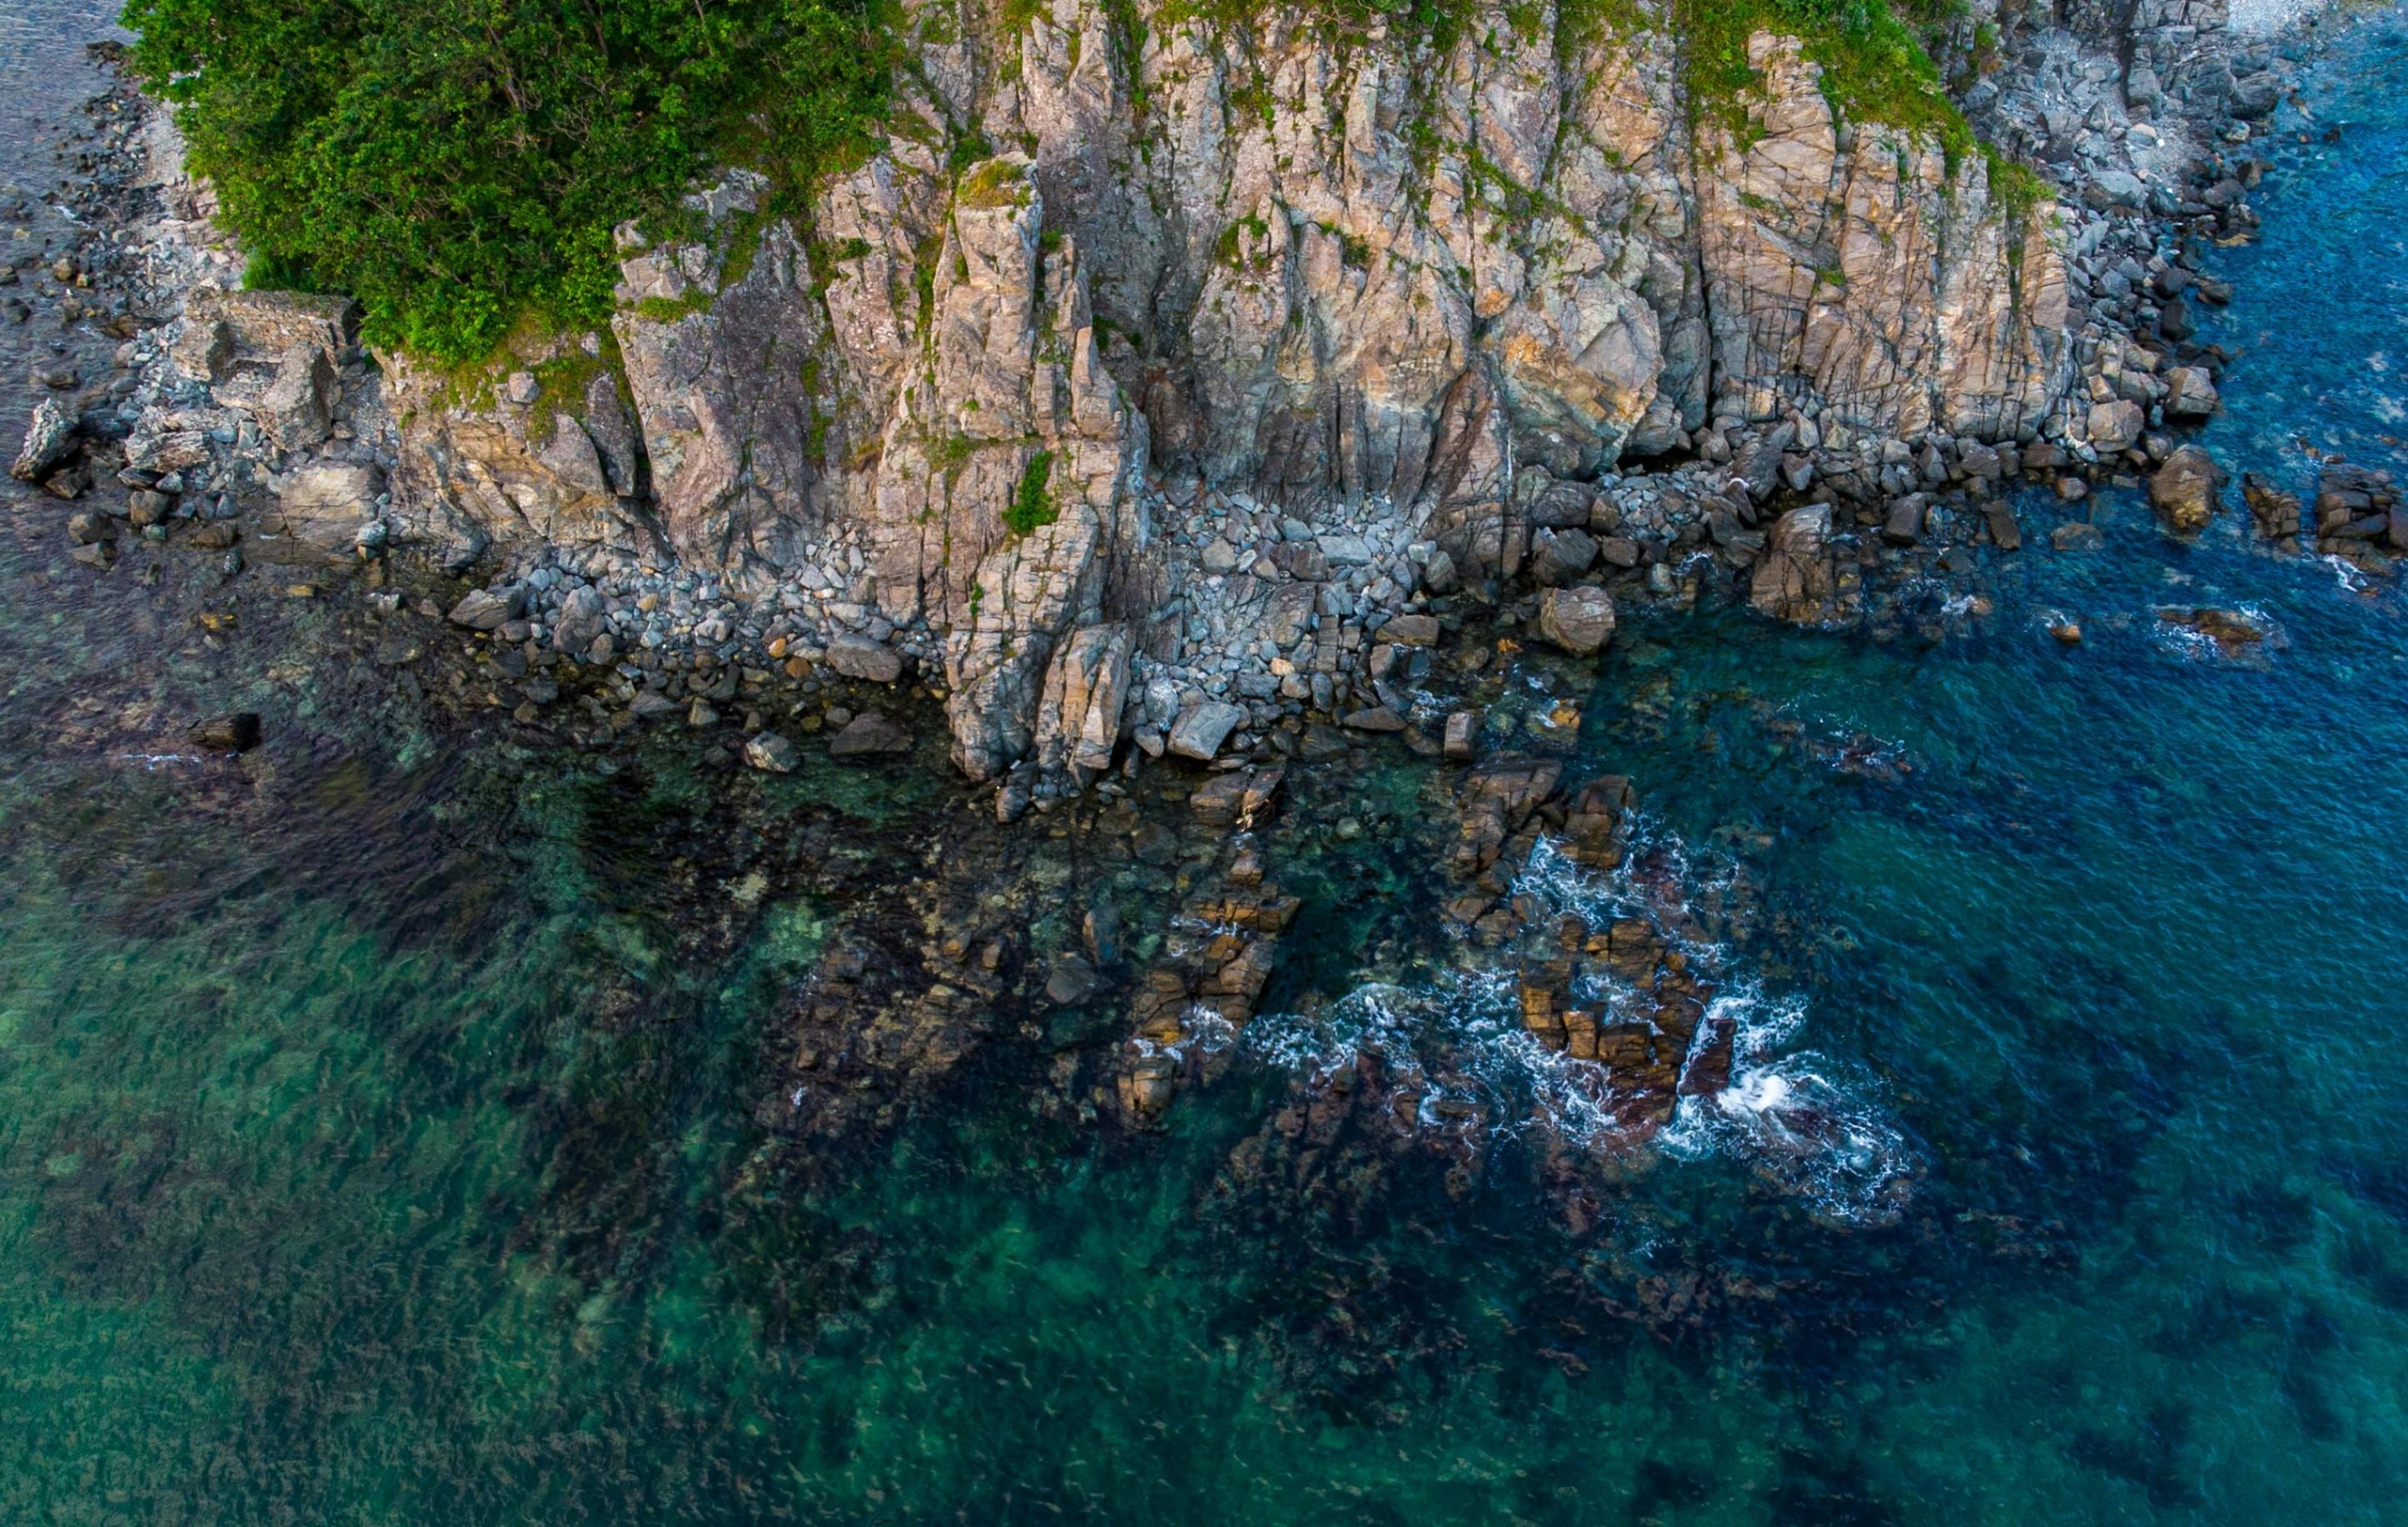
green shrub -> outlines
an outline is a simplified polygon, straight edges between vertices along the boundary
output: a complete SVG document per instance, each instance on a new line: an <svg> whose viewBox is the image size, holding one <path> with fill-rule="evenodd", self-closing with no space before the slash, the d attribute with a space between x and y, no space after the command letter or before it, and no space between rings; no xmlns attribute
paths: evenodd
<svg viewBox="0 0 2408 1527"><path fill-rule="evenodd" d="M176 103L195 168L218 183L227 221L254 254L253 282L347 291L362 300L371 337L452 364L483 356L530 312L579 326L603 318L616 273L609 230L627 217L667 212L694 178L716 163L746 162L790 187L861 142L882 108L890 53L885 0L129 0L123 20L141 35L134 58L146 81Z"/></svg>
<svg viewBox="0 0 2408 1527"><path fill-rule="evenodd" d="M1941 75L1917 32L1941 26L1953 9L1946 0L1901 0L1896 8L1883 0L1669 0L1681 40L1691 111L1698 119L1718 113L1744 141L1744 109L1739 98L1762 83L1747 60L1747 44L1753 32L1768 31L1799 37L1807 58L1822 66L1822 90L1842 118L1937 136L1952 164L1974 146L1971 130L1942 87Z"/></svg>
<svg viewBox="0 0 2408 1527"><path fill-rule="evenodd" d="M1025 536L1040 527L1056 522L1060 511L1050 492L1050 478L1055 452L1042 448L1032 455L1004 516L1006 526L1015 535Z"/></svg>

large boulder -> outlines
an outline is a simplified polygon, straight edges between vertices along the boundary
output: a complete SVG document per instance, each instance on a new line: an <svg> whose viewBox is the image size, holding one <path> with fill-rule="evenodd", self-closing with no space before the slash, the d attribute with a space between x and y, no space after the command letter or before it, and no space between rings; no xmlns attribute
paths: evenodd
<svg viewBox="0 0 2408 1527"><path fill-rule="evenodd" d="M2169 420L2198 421L2213 416L2218 405L2218 392L2204 367L2176 367L2167 373L2168 392L2163 405L2165 415Z"/></svg>
<svg viewBox="0 0 2408 1527"><path fill-rule="evenodd" d="M74 450L77 431L77 417L57 399L46 398L35 407L23 443L10 468L12 476L26 482L37 482L64 462Z"/></svg>
<svg viewBox="0 0 2408 1527"><path fill-rule="evenodd" d="M2221 470L2204 450L2193 444L2179 448L2151 478L2148 490L2151 502L2168 529L2182 534L2194 534L2205 528L2220 507Z"/></svg>
<svg viewBox="0 0 2408 1527"><path fill-rule="evenodd" d="M900 678L903 667L902 657L888 646L856 635L843 635L836 638L827 647L827 664L844 678L874 683L893 683Z"/></svg>
<svg viewBox="0 0 2408 1527"><path fill-rule="evenodd" d="M1225 702L1206 701L1183 710L1170 729L1168 743L1168 750L1180 756L1202 762L1211 761L1230 734L1245 720L1245 713L1240 706Z"/></svg>
<svg viewBox="0 0 2408 1527"><path fill-rule="evenodd" d="M260 428L271 442L287 452L304 450L324 442L331 434L337 375L327 350L311 342L293 346L280 359L254 410Z"/></svg>
<svg viewBox="0 0 2408 1527"><path fill-rule="evenodd" d="M1541 528L1533 537L1529 570L1533 580L1546 587L1567 584L1587 572L1598 557L1598 542L1584 530L1575 528L1552 529Z"/></svg>
<svg viewBox="0 0 2408 1527"><path fill-rule="evenodd" d="M349 557L358 546L360 532L378 516L379 475L370 467L351 464L319 464L301 468L287 478L263 526L271 533L287 536L318 552L330 557Z"/></svg>
<svg viewBox="0 0 2408 1527"><path fill-rule="evenodd" d="M1617 621L1612 599L1603 590L1589 585L1542 590L1538 602L1537 631L1543 639L1575 655L1592 655L1608 644Z"/></svg>
<svg viewBox="0 0 2408 1527"><path fill-rule="evenodd" d="M839 760L894 755L910 752L913 738L903 727L877 711L866 711L853 718L829 743L830 756Z"/></svg>
<svg viewBox="0 0 2408 1527"><path fill-rule="evenodd" d="M1776 521L1770 535L1765 558L1757 564L1751 586L1751 602L1759 611L1779 620L1804 624L1821 623L1835 615L1836 572L1828 544L1832 528L1829 506L1811 505L1788 510Z"/></svg>
<svg viewBox="0 0 2408 1527"><path fill-rule="evenodd" d="M2092 405L2087 417L2086 433L2090 444L2101 453L2121 452L2137 443L2145 425L2145 416L2138 404L2126 398Z"/></svg>
<svg viewBox="0 0 2408 1527"><path fill-rule="evenodd" d="M472 590L454 605L446 617L451 622L468 629L488 632L495 631L518 615L523 607L523 590L515 586L498 592L482 589Z"/></svg>

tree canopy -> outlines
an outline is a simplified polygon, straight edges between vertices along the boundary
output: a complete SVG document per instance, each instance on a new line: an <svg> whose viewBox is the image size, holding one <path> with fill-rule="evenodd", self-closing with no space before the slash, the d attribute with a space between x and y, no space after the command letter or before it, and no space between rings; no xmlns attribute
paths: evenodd
<svg viewBox="0 0 2408 1527"><path fill-rule="evenodd" d="M754 164L790 185L864 137L883 104L890 45L882 0L128 0L124 23L139 33L136 67L177 106L194 167L218 184L225 220L254 254L253 282L342 290L361 299L372 337L452 363L482 357L529 311L580 324L602 318L615 274L609 230L627 216L663 210L712 161Z"/></svg>

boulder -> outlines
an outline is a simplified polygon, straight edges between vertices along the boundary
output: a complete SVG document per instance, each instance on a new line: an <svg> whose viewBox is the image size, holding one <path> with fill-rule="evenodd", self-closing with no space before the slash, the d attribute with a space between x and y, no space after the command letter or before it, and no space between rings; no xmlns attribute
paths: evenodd
<svg viewBox="0 0 2408 1527"><path fill-rule="evenodd" d="M236 712L208 719L195 724L189 733L190 739L196 746L210 751L232 753L245 752L258 746L262 736L262 719L256 712Z"/></svg>
<svg viewBox="0 0 2408 1527"><path fill-rule="evenodd" d="M798 760L796 749L788 739L775 733L765 732L746 741L743 755L747 764L758 770L781 774L790 773L796 767Z"/></svg>
<svg viewBox="0 0 2408 1527"><path fill-rule="evenodd" d="M34 409L22 445L11 466L11 476L27 482L39 482L66 460L75 448L78 417L58 399L45 398Z"/></svg>
<svg viewBox="0 0 2408 1527"><path fill-rule="evenodd" d="M1442 747L1443 757L1450 762L1469 762L1474 756L1479 720L1477 712L1460 711L1449 715L1445 723Z"/></svg>
<svg viewBox="0 0 2408 1527"><path fill-rule="evenodd" d="M2283 492L2261 474L2254 471L2243 474L2242 485L2243 498L2260 536L2294 550L2301 527L2301 502L2298 494Z"/></svg>
<svg viewBox="0 0 2408 1527"><path fill-rule="evenodd" d="M2203 607L2194 607L2159 608L2157 613L2161 623L2191 632L2210 642L2225 656L2235 656L2264 642L2270 633L2264 622L2243 611Z"/></svg>
<svg viewBox="0 0 2408 1527"><path fill-rule="evenodd" d="M274 378L261 396L256 412L261 432L275 445L287 451L300 451L322 443L331 432L336 377L331 358L323 348L312 342L293 346L279 362Z"/></svg>
<svg viewBox="0 0 2408 1527"><path fill-rule="evenodd" d="M1589 656L1603 649L1614 632L1616 617L1612 598L1600 588L1584 586L1548 589L1541 592L1538 602L1537 631L1543 639L1575 655Z"/></svg>
<svg viewBox="0 0 2408 1527"><path fill-rule="evenodd" d="M1883 524L1883 538L1890 544L1903 547L1916 544L1924 534L1928 500L1925 495L1915 494L1899 500L1890 506Z"/></svg>
<svg viewBox="0 0 2408 1527"><path fill-rule="evenodd" d="M1584 530L1573 528L1554 529L1541 528L1533 537L1529 573L1535 582L1551 587L1568 584L1587 571L1598 555L1598 542Z"/></svg>
<svg viewBox="0 0 2408 1527"><path fill-rule="evenodd" d="M901 678L904 662L899 654L884 645L862 636L849 635L837 637L827 647L827 665L845 678L875 683L894 683Z"/></svg>
<svg viewBox="0 0 2408 1527"><path fill-rule="evenodd" d="M348 558L354 554L361 530L377 517L378 474L370 467L350 464L320 464L300 468L285 480L272 511L264 519L264 527L271 533L289 536L322 555Z"/></svg>
<svg viewBox="0 0 2408 1527"><path fill-rule="evenodd" d="M910 733L878 711L866 711L856 716L842 728L829 744L830 756L839 760L893 755L910 752L913 743Z"/></svg>
<svg viewBox="0 0 2408 1527"><path fill-rule="evenodd" d="M483 589L472 590L454 605L446 617L451 622L469 629L489 632L495 631L516 616L521 606L522 595L516 588L499 592Z"/></svg>
<svg viewBox="0 0 2408 1527"><path fill-rule="evenodd" d="M1425 647L1434 646L1439 639L1441 629L1437 618L1424 614L1406 614L1395 617L1378 629L1377 637L1379 641L1399 646Z"/></svg>
<svg viewBox="0 0 2408 1527"><path fill-rule="evenodd" d="M2149 479L2149 499L2168 529L2183 534L2194 534L2205 528L2219 507L2220 468L2203 449L2192 444L2179 448Z"/></svg>
<svg viewBox="0 0 2408 1527"><path fill-rule="evenodd" d="M2138 441L2145 426L2145 415L2138 404L2126 398L2096 404L2089 408L2086 423L2086 436L2091 445L2101 452L2119 452L2128 449Z"/></svg>
<svg viewBox="0 0 2408 1527"><path fill-rule="evenodd" d="M2213 416L2218 405L2218 392L2204 367L2176 367L2167 373L2168 392L2163 405L2165 415L2169 420L2196 421Z"/></svg>
<svg viewBox="0 0 2408 1527"><path fill-rule="evenodd" d="M1805 624L1826 621L1835 615L1836 572L1828 545L1831 534L1831 511L1828 505L1807 505L1786 511L1774 524L1764 559L1757 565L1751 586L1751 603L1761 612L1778 620Z"/></svg>
<svg viewBox="0 0 2408 1527"><path fill-rule="evenodd" d="M1169 730L1168 750L1182 757L1206 763L1214 757L1229 735L1245 720L1245 711L1236 705L1224 702L1206 701L1184 709Z"/></svg>
<svg viewBox="0 0 2408 1527"><path fill-rule="evenodd" d="M280 361L297 347L307 345L333 356L342 352L355 335L360 310L349 298L280 292L196 287L185 297L183 328L169 352L181 370L194 379L212 383L225 379L230 366Z"/></svg>

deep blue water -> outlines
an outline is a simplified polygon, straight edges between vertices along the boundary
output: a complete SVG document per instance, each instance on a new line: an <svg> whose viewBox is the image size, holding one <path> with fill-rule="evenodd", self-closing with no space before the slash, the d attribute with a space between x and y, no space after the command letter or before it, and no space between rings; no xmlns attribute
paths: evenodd
<svg viewBox="0 0 2408 1527"><path fill-rule="evenodd" d="M1157 1137L1082 1120L1078 1080L1125 1027L1116 1013L1054 1016L852 1137L795 1140L779 1124L794 995L830 944L904 916L896 888L924 879L1048 942L1100 887L1141 941L1176 873L1034 827L1017 850L952 850L953 786L813 766L784 782L708 774L674 735L600 762L434 721L357 658L338 602L251 599L232 646L202 640L188 618L213 590L85 578L31 513L0 546L0 1517L70 1521L682 1520L870 1521L2386 1522L2408 1489L2408 1104L2390 1056L2408 1033L2408 627L2397 589L2248 547L2236 511L2193 546L2163 537L2132 493L2106 493L2101 552L2046 550L2050 503L2025 504L2031 550L1985 568L1993 610L1915 636L1781 632L1742 612L1633 616L1580 700L1578 770L1627 773L1748 1036L1731 1106L1691 1102L1665 1146L1616 1165L1552 1148L1527 1119L1578 1124L1497 1015L1484 956L1435 933L1444 777L1406 758L1306 776L1267 846L1275 877L1309 899L1267 1014ZM2343 141L2276 144L2261 243L2216 255L2242 294L2210 334L2243 350L2207 442L2229 464L2308 481L2295 440L2395 464L2408 304L2408 29L2372 21L2319 70L2309 98ZM1282 1125L1300 1074L1360 1039L1450 1063L1501 1133L1467 1179L1445 1149L1365 1131L1315 1149ZM238 769L170 757L183 715L239 702L270 715L270 745ZM2250 609L2275 636L2236 659L2172 632L2159 607ZM1806 1096L1846 1127L1800 1149L1767 1122Z"/></svg>

